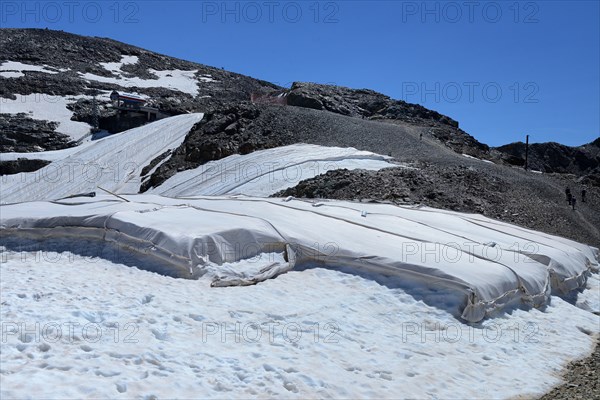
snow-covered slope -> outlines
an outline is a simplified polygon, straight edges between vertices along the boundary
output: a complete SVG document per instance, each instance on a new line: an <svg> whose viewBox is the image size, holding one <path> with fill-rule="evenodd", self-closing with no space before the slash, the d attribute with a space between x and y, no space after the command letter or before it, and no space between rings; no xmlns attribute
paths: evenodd
<svg viewBox="0 0 600 400"><path fill-rule="evenodd" d="M547 304L552 289L565 293L584 286L590 271L598 269L599 250L571 241L497 222L484 217L439 211L434 209L342 202L313 203L294 200L243 198L217 198L173 199L149 195L129 196L130 203L113 198L75 199L52 203L36 202L4 206L0 225L6 235L32 235L36 238L78 237L129 246L133 252L149 260L161 273L178 277L212 276L215 286L252 284L298 267L324 265L333 268L350 268L359 273L373 273L401 277L407 287L416 287L434 299L442 293L444 307L468 321L474 322L509 304L522 303L537 307Z"/></svg>
<svg viewBox="0 0 600 400"><path fill-rule="evenodd" d="M350 148L327 147L307 144L297 144L258 151L245 155L234 155L202 165L197 169L180 172L149 192L171 197L202 195L246 194L250 196L269 196L281 190L294 186L303 180L308 179L335 169L355 169L378 170L384 168L398 166L389 162L389 157Z"/></svg>
<svg viewBox="0 0 600 400"><path fill-rule="evenodd" d="M51 164L36 172L19 174L3 177L0 203L5 203L42 200L51 200L82 193L96 191L98 186L108 190L126 193L138 193L141 181L141 172L151 161L164 152L180 145L191 128L202 119L203 114L188 114L165 119L116 135L84 144L78 147L53 153L56 158ZM60 153L67 156L60 158Z"/></svg>
<svg viewBox="0 0 600 400"><path fill-rule="evenodd" d="M0 64L0 77L9 78L17 78L25 76L24 71L33 71L46 73L51 74L57 74L58 72L51 67L45 66L47 65L41 66L28 64L19 62L7 61ZM67 70L60 70L61 72L65 72Z"/></svg>

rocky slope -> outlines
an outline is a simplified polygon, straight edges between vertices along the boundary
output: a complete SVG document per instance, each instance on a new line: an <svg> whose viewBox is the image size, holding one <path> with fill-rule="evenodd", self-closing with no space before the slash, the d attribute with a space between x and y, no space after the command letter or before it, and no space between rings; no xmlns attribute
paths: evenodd
<svg viewBox="0 0 600 400"><path fill-rule="evenodd" d="M79 36L60 31L29 29L0 29L0 64L10 62L42 67L44 71L28 70L21 73L5 68L5 72L16 73L8 77L0 72L0 98L15 99L17 95L43 94L53 96L76 96L66 107L73 112L73 120L88 123L92 122L92 103L90 95L95 91L108 91L133 92L146 97L149 103L172 115L188 112L205 112L213 110L221 114L230 111L243 101L249 100L252 93L268 95L284 93L288 106L327 111L345 116L428 127L429 134L456 151L488 159L489 148L458 128L458 121L418 105L395 100L371 90L357 90L334 86L295 82L291 89L284 89L269 83L219 69L162 55L109 39ZM193 71L198 84L197 93L190 93L164 86L159 79L159 71ZM46 145L50 141L47 132L45 137L37 142L38 147L13 145L12 141L0 142L0 151L31 151L56 149ZM107 99L99 99L100 122L113 116L114 112ZM156 81L156 87L149 87L148 81L135 87L139 80ZM115 66L125 58L134 58L133 62ZM128 79L134 80L133 84L124 85ZM243 105L235 113L244 113ZM68 142L61 147L69 147Z"/></svg>
<svg viewBox="0 0 600 400"><path fill-rule="evenodd" d="M55 150L70 147L75 145L68 135L63 134L56 132L57 123L45 121L35 120L24 114L0 114L0 151L10 151L21 152L51 150Z"/></svg>
<svg viewBox="0 0 600 400"><path fill-rule="evenodd" d="M600 137L594 141L583 146L573 147L551 142L547 143L538 143L530 144L529 149L529 159L528 164L531 169L549 173L566 173L578 175L600 174ZM525 144L521 142L517 142L494 148L501 153L504 159L508 162L514 165L524 166L525 160Z"/></svg>
<svg viewBox="0 0 600 400"><path fill-rule="evenodd" d="M113 90L121 92L133 92L145 97L149 103L172 115L205 109L229 102L236 102L249 99L252 92L277 89L277 85L219 69L166 56L105 38L85 37L60 31L33 29L0 29L0 66L6 63L0 74L0 116L13 122L20 120L17 125L27 126L31 137L40 137L35 146L28 146L21 140L18 146L12 142L17 135L5 123L1 127L0 151L37 151L68 147L70 143L64 142L58 148L55 144L62 140L60 135L52 133L47 121L33 120L13 114L9 118L1 109L6 108L7 100L16 100L18 95L42 94L48 96L36 101L51 101L70 95L68 107L74 113L72 120L90 123L92 119L91 93L99 91L105 95L99 99L100 120L114 114L106 94ZM197 94L173 86L167 86L159 78L166 78L175 83L177 77L169 73L164 76L158 76L160 71L184 73L188 72L197 83ZM20 63L45 69L20 71ZM118 65L126 56L134 62ZM106 63L118 64L111 69L107 67ZM32 128L33 123L40 125L39 129Z"/></svg>
<svg viewBox="0 0 600 400"><path fill-rule="evenodd" d="M451 118L419 105L397 100L368 89L352 89L343 87L310 83L295 82L290 90L285 93L289 105L328 111L348 116L399 123L406 123L430 128L428 132L434 137L447 146L460 153L464 153L478 157L489 158L489 147L479 142L474 138L459 128L459 123Z"/></svg>
<svg viewBox="0 0 600 400"><path fill-rule="evenodd" d="M121 69L127 77L135 77L150 80L159 78L152 70L159 71L172 70L195 71L195 75L202 84L198 86L198 95L194 96L164 87L135 87L135 91L147 95L165 109L180 113L228 100L248 100L251 92L279 88L270 83L220 69L163 55L106 38L86 37L61 31L30 29L0 29L0 62L13 61L42 66L46 65L58 73L46 74L34 71L27 71L23 77L13 78L1 78L0 97L11 98L16 94L44 93L54 95L76 95L85 93L87 89L124 90L122 86L84 79L79 74L86 73L107 77L115 76L114 72L108 70L99 63L119 63L123 56L137 56L137 62L123 65ZM210 76L211 80L199 79Z"/></svg>
<svg viewBox="0 0 600 400"><path fill-rule="evenodd" d="M209 161L219 159L236 153L245 154L258 150L301 142L326 146L353 147L393 156L400 160L407 162L420 159L435 160L456 157L460 160L465 159L442 144L431 133L431 127L427 125L389 120L372 120L354 116L346 116L333 112L302 107L259 104L245 102L209 112L201 122L194 127L182 145L174 151L172 157L158 168L142 188L143 190L159 185L177 172L195 168ZM418 139L422 133L425 140Z"/></svg>

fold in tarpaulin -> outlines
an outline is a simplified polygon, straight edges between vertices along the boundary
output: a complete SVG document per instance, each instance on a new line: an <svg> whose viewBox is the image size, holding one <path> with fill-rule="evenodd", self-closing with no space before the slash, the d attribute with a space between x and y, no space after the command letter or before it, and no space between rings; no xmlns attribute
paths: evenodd
<svg viewBox="0 0 600 400"><path fill-rule="evenodd" d="M375 274L397 278L407 286L445 293L460 299L456 310L466 321L475 322L510 304L523 303L536 307L546 305L553 289L564 293L584 286L589 272L598 269L599 249L565 239L518 227L481 216L432 209L334 201L327 201L316 204L307 201L272 199L207 197L173 199L152 195L126 196L128 203L106 196L62 200L58 202L33 202L3 206L1 224L3 238L24 236L37 239L67 237L98 240L127 246L132 252L154 259L162 268L161 273L182 278L209 277L213 286L248 285L275 277L296 267L318 266L347 269L365 274Z"/></svg>

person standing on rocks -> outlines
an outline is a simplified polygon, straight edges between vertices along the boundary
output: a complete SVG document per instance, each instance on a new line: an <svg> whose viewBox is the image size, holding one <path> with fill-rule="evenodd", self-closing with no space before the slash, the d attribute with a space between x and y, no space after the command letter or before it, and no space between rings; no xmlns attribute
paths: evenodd
<svg viewBox="0 0 600 400"><path fill-rule="evenodd" d="M571 192L567 193L567 201L570 206L572 203L573 197L571 193L569 193Z"/></svg>
<svg viewBox="0 0 600 400"><path fill-rule="evenodd" d="M572 209L575 210L576 203L577 201L575 197L572 197L572 201L571 199L572 205Z"/></svg>
<svg viewBox="0 0 600 400"><path fill-rule="evenodd" d="M571 205L571 196L572 198L571 192L569 187L568 186L565 190L565 192L567 199L568 204Z"/></svg>
<svg viewBox="0 0 600 400"><path fill-rule="evenodd" d="M586 196L587 192L585 188L583 188L581 192L581 198L583 203L587 202L586 201Z"/></svg>

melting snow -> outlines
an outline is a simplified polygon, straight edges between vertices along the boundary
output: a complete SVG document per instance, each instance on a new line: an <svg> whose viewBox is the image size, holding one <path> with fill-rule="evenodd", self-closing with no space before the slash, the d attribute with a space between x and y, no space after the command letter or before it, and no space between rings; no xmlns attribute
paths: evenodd
<svg viewBox="0 0 600 400"><path fill-rule="evenodd" d="M480 159L470 155L466 154L463 153L462 155L467 158L473 159L476 160L483 162L489 163L493 164L493 162L489 160Z"/></svg>
<svg viewBox="0 0 600 400"><path fill-rule="evenodd" d="M122 74L121 68L125 65L136 64L140 59L136 56L123 55L120 62L116 62L100 63L105 69L118 75Z"/></svg>
<svg viewBox="0 0 600 400"><path fill-rule="evenodd" d="M168 70L160 71L149 68L149 72L157 76L158 80L152 79L142 79L138 77L128 77L123 75L122 66L126 64L134 64L138 62L137 56L123 56L121 62L105 63L100 63L104 68L118 77L106 77L97 75L90 73L81 74L83 78L89 81L95 81L119 85L122 87L138 87L145 88L162 87L187 93L193 96L199 95L198 80L195 75L199 70L192 70L188 71L180 70ZM205 76L199 80L206 82L212 82L211 77Z"/></svg>
<svg viewBox="0 0 600 400"><path fill-rule="evenodd" d="M21 77L26 75L22 71L35 71L42 72L50 74L57 74L58 72L48 69L49 67L45 65L43 66L32 65L19 62L12 61L8 61L0 64L0 76L7 78L16 78ZM59 69L59 71L67 71L63 69Z"/></svg>
<svg viewBox="0 0 600 400"><path fill-rule="evenodd" d="M70 136L74 140L78 140L89 134L91 129L90 125L82 122L72 121L73 112L66 107L77 100L78 96L74 97L70 96L65 97L42 94L36 94L24 95L16 94L16 100L0 98L0 113L13 114L24 113L29 114L30 119L43 120L58 122L59 124L56 131Z"/></svg>

